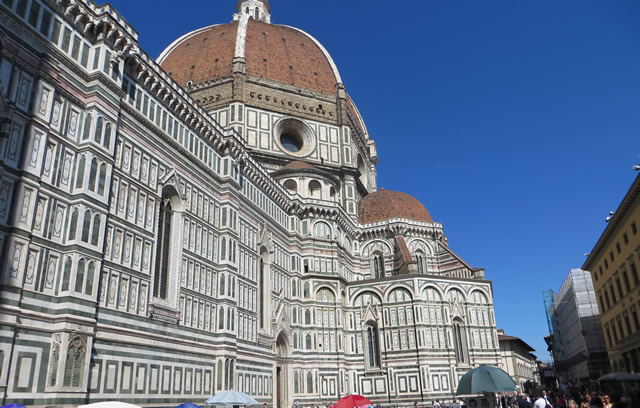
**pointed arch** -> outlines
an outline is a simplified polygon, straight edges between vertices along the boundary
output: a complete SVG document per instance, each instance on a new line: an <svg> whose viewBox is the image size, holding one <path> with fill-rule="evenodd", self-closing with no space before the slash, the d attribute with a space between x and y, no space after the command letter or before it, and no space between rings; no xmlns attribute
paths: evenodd
<svg viewBox="0 0 640 408"><path fill-rule="evenodd" d="M65 363L63 386L81 387L84 374L84 365L86 354L86 342L81 337L77 336L69 340L69 345L67 349L67 355Z"/></svg>

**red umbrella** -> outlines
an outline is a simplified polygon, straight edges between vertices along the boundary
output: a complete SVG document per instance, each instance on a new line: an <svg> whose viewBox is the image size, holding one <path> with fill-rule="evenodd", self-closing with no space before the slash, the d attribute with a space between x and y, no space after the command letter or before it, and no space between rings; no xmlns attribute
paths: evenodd
<svg viewBox="0 0 640 408"><path fill-rule="evenodd" d="M364 405L373 405L371 401L365 397L360 395L350 395L340 399L333 408L349 408L360 407Z"/></svg>

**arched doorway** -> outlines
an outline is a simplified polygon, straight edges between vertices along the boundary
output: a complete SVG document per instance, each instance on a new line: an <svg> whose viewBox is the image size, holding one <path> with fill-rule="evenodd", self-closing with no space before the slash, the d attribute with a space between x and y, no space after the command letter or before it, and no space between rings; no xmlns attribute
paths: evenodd
<svg viewBox="0 0 640 408"><path fill-rule="evenodd" d="M286 332L283 329L278 335L276 341L276 355L274 395L274 403L276 408L287 408L292 406L291 395L291 386L290 361L291 357L290 348L290 343L289 338Z"/></svg>

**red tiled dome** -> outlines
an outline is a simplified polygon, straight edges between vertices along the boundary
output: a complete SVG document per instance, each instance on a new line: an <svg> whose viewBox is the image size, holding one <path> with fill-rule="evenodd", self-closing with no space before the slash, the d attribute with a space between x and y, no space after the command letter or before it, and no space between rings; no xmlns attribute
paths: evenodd
<svg viewBox="0 0 640 408"><path fill-rule="evenodd" d="M394 218L405 218L423 222L433 223L431 216L425 207L416 199L410 195L405 193L381 189L382 190L366 195L359 203L359 221L363 224L388 220Z"/></svg>
<svg viewBox="0 0 640 408"><path fill-rule="evenodd" d="M330 57L318 42L309 35L295 28L267 23L249 18L247 26L244 54L247 74L257 76L287 84L328 94L335 94L339 76ZM236 20L231 23L211 26L194 31L182 37L164 51L158 61L163 69L170 74L174 80L184 87L189 80L195 84L231 75L233 62L236 51L236 42L239 24Z"/></svg>
<svg viewBox="0 0 640 408"><path fill-rule="evenodd" d="M281 170L305 169L316 169L316 167L309 163L301 161L296 160L289 163L280 169Z"/></svg>

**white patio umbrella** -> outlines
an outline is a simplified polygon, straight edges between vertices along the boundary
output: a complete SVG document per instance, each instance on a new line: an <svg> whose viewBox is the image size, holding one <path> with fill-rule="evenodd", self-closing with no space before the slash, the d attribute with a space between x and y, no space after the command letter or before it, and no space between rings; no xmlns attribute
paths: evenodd
<svg viewBox="0 0 640 408"><path fill-rule="evenodd" d="M239 405L243 406L252 405L259 405L260 403L256 400L250 396L244 393L232 390L229 390L216 394L210 398L204 403L207 405L224 405L228 406Z"/></svg>
<svg viewBox="0 0 640 408"><path fill-rule="evenodd" d="M81 406L77 407L79 408L142 408L138 406L131 404L118 401L106 401L104 402L100 402Z"/></svg>

